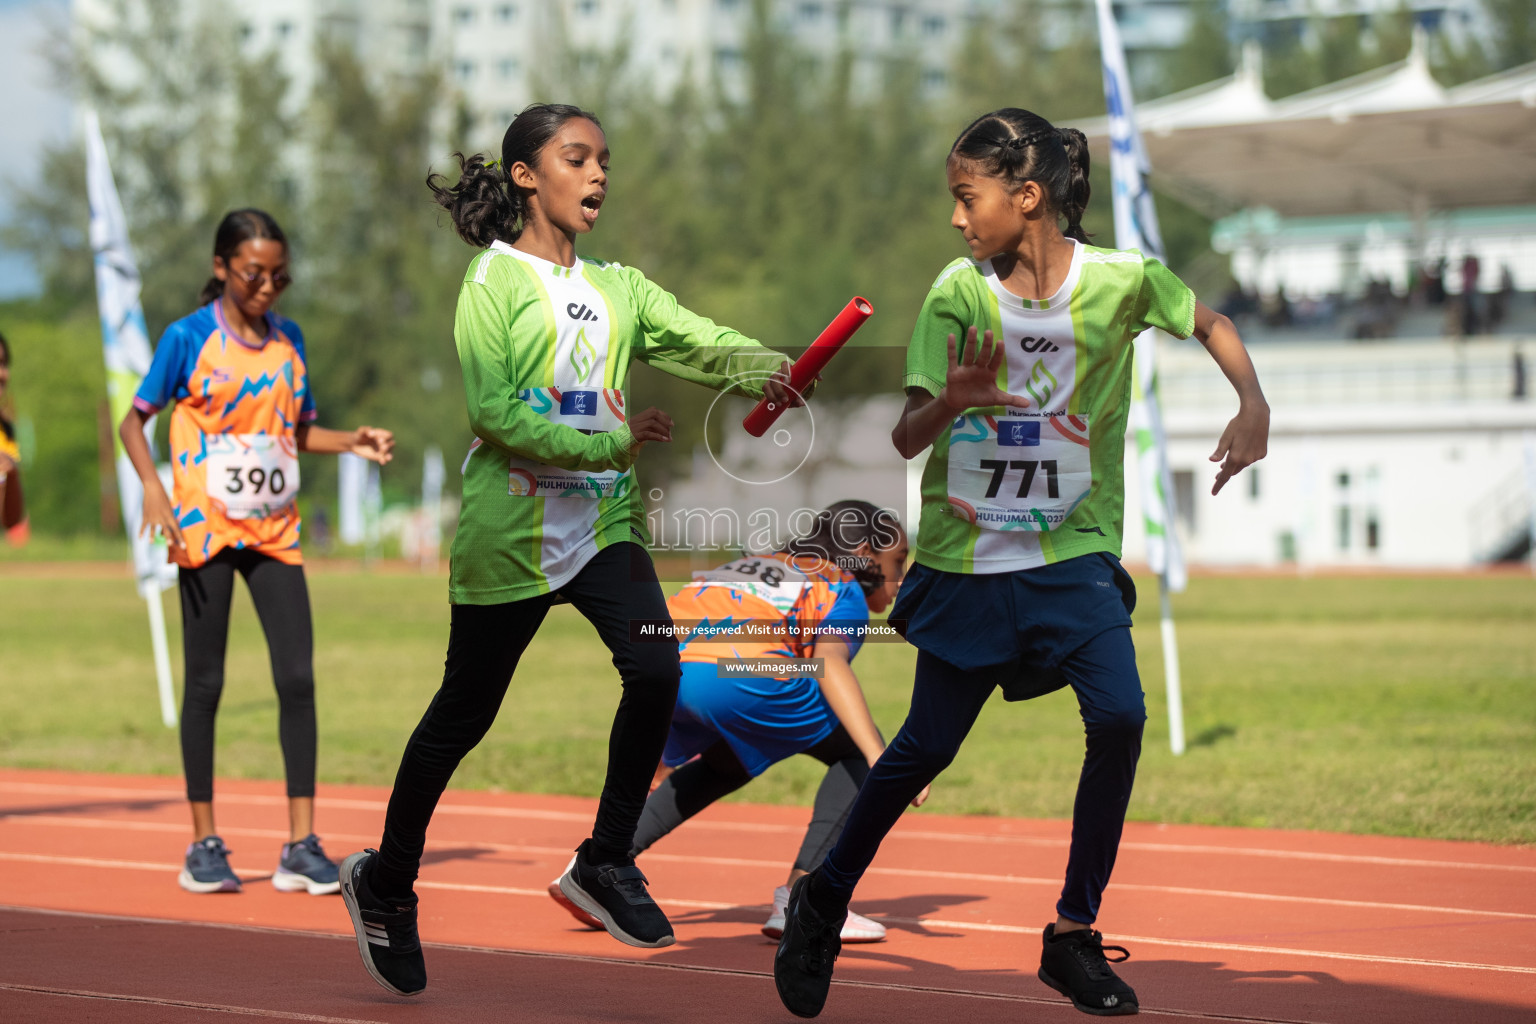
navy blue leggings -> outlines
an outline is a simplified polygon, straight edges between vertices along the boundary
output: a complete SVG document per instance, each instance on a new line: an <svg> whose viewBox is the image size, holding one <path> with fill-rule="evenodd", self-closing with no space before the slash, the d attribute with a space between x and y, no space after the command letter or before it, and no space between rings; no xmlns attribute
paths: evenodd
<svg viewBox="0 0 1536 1024"><path fill-rule="evenodd" d="M1084 924L1093 924L1114 864L1134 780L1146 715L1129 627L1119 626L1099 634L1068 655L1059 666L1077 696L1086 734L1086 752L1075 801L1072 834L1064 888L1056 907L1059 915ZM1019 672L1017 662L975 670L961 670L934 655L919 650L911 709L900 731L872 769L856 798L841 837L823 863L818 894L845 904L885 838L912 799L951 763L992 691Z"/></svg>

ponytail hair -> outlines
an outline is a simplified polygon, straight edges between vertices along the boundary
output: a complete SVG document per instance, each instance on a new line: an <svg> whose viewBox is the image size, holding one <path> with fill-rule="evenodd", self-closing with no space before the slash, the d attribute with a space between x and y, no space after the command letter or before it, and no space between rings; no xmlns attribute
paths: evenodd
<svg viewBox="0 0 1536 1024"><path fill-rule="evenodd" d="M851 572L867 596L886 581L873 559L856 555L857 550L867 544L872 551L889 549L899 543L903 535L900 523L893 512L863 500L851 499L836 502L819 512L807 533L790 541L783 550L792 556L817 558Z"/></svg>
<svg viewBox="0 0 1536 1024"><path fill-rule="evenodd" d="M216 228L213 255L224 263L226 269L242 244L251 239L270 239L288 247L285 234L272 216L264 211L252 207L228 212ZM211 276L203 287L198 300L199 306L205 305L222 295L225 283L216 276Z"/></svg>
<svg viewBox="0 0 1536 1024"><path fill-rule="evenodd" d="M1069 178L1066 198L1059 208L1067 223L1066 236L1087 244L1089 237L1080 225L1091 195L1091 188L1089 179L1090 161L1088 145L1084 133L1075 128L1061 128L1059 132L1069 163Z"/></svg>
<svg viewBox="0 0 1536 1024"><path fill-rule="evenodd" d="M1085 244L1090 237L1080 226L1090 197L1089 156L1086 137L1075 128L1058 129L1041 116L1019 108L1003 108L977 118L960 133L950 152L950 157L976 164L984 173L1002 179L1009 191L1016 192L1026 181L1035 181L1045 191L1050 208L1068 222L1063 234Z"/></svg>
<svg viewBox="0 0 1536 1024"><path fill-rule="evenodd" d="M480 153L467 157L459 151L454 154L461 172L457 183L449 185L443 175L429 172L426 181L436 203L448 211L459 237L475 248L486 248L495 241L514 242L526 225L528 213L527 196L510 181L509 168L520 162L537 169L540 152L569 119L584 118L601 128L597 116L570 104L534 104L525 108L512 122L504 136L499 167Z"/></svg>

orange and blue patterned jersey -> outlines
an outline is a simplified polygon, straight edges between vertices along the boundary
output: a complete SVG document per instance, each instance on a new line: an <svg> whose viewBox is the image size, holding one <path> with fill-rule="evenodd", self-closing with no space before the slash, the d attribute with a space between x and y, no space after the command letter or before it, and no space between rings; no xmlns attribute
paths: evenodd
<svg viewBox="0 0 1536 1024"><path fill-rule="evenodd" d="M761 556L746 556L694 576L694 580L667 601L669 611L678 628L681 661L704 662L722 659L801 658L814 656L817 637L833 636L847 644L850 659L859 651L869 622L869 607L864 592L852 574L821 559L779 553Z"/></svg>
<svg viewBox="0 0 1536 1024"><path fill-rule="evenodd" d="M272 312L267 315L268 333L261 347L249 346L227 327L218 299L167 327L154 353L153 362L134 399L135 407L149 415L174 402L169 428L175 512L188 548L171 550L175 562L193 569L224 548L251 548L288 564L300 564L300 519L294 500L299 482L296 427L315 420L317 413L308 382L303 337L296 324Z"/></svg>

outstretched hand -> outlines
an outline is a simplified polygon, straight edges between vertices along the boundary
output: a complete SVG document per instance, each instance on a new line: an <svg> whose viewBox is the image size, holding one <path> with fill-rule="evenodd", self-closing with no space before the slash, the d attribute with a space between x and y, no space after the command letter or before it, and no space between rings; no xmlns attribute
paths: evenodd
<svg viewBox="0 0 1536 1024"><path fill-rule="evenodd" d="M377 463L383 465L391 461L394 442L393 433L386 429L360 425L353 433L353 440L348 450L353 454Z"/></svg>
<svg viewBox="0 0 1536 1024"><path fill-rule="evenodd" d="M997 376L1004 357L1003 343L994 343L993 331L985 331L978 345L976 326L967 329L964 350L957 354L956 335L950 334L947 339L948 366L945 385L937 397L958 414L966 409L1000 406L1028 408L1030 399L1003 391L997 385Z"/></svg>
<svg viewBox="0 0 1536 1024"><path fill-rule="evenodd" d="M1225 483L1243 469L1266 456L1269 427L1269 406L1261 401L1255 404L1244 403L1225 429L1209 461L1221 463L1211 492L1214 496L1221 490Z"/></svg>

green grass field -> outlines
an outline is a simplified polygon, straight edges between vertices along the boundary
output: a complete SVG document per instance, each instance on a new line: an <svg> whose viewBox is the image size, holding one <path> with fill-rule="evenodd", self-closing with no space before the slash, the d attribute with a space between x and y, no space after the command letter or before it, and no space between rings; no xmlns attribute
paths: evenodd
<svg viewBox="0 0 1536 1024"><path fill-rule="evenodd" d="M1154 581L1144 579L1136 634L1150 718L1131 817L1146 820L1347 831L1519 843L1536 842L1536 582L1523 577L1199 578L1176 600L1189 751L1177 759L1169 753ZM11 563L0 568L0 765L178 775L178 738L159 723L145 609L128 580L80 565L50 570ZM448 619L444 578L320 569L309 575L316 620L322 781L389 784L404 742L440 679ZM462 767L454 783L462 787L592 795L598 791L618 679L592 629L568 607L556 608L524 659L495 729ZM990 703L955 765L936 783L929 812L1068 817L1081 755L1081 727L1069 692L1023 704ZM237 597L219 730L217 771L222 777L280 778L275 702L260 629L242 589ZM879 723L890 734L901 724L914 652L901 644L869 644L855 663ZM809 803L820 765L798 757L777 766L740 795L756 802ZM179 614L173 591L165 599L179 684Z"/></svg>

